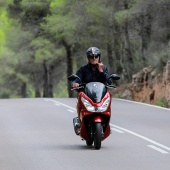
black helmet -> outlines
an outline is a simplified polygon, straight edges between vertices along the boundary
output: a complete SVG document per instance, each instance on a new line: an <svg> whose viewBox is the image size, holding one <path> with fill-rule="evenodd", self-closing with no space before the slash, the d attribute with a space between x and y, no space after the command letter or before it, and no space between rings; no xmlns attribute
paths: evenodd
<svg viewBox="0 0 170 170"><path fill-rule="evenodd" d="M86 55L88 58L92 57L99 56L99 59L101 57L101 53L99 49L96 47L91 47L86 51Z"/></svg>

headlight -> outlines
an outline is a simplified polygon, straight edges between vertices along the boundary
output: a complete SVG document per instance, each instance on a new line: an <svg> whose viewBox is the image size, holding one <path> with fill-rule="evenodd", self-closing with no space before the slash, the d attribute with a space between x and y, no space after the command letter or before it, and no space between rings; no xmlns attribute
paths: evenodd
<svg viewBox="0 0 170 170"><path fill-rule="evenodd" d="M89 102L84 98L82 97L81 99L86 109L91 112L94 112L95 110L94 106L92 106L90 102Z"/></svg>
<svg viewBox="0 0 170 170"><path fill-rule="evenodd" d="M86 109L91 112L102 112L106 111L109 105L110 101L110 97L106 99L106 100L103 104L103 105L99 107L95 107L91 105L91 103L84 98L82 96L81 100L83 103Z"/></svg>
<svg viewBox="0 0 170 170"><path fill-rule="evenodd" d="M100 112L102 112L106 111L109 105L110 101L110 97L108 97L105 102L104 102L102 106L99 107Z"/></svg>

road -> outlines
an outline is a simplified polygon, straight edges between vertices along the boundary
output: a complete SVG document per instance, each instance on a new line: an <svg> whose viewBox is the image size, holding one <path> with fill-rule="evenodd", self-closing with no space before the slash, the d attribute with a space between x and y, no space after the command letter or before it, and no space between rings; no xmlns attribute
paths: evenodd
<svg viewBox="0 0 170 170"><path fill-rule="evenodd" d="M158 107L132 102L115 99L112 100L112 113L111 122L112 133L107 139L102 142L102 146L100 150L96 150L92 147L87 147L84 140L83 142L80 137L75 135L72 126L72 118L77 115L75 114L76 99L59 98L49 99L40 98L38 99L0 99L0 170L170 170L170 109L162 109Z"/></svg>

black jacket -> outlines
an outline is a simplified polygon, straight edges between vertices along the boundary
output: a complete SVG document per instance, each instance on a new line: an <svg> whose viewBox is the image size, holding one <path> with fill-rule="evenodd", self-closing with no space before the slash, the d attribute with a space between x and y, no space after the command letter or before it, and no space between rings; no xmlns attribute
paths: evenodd
<svg viewBox="0 0 170 170"><path fill-rule="evenodd" d="M94 71L93 69L91 65L91 64L88 63L88 64L81 66L79 70L77 71L76 75L79 76L82 81L82 83L96 82L100 82L106 84L106 83L111 84L111 80L108 80L109 75L107 67L104 64L103 71L104 72L99 72L97 68ZM75 83L80 83L80 82L77 78L75 81L71 82L71 85Z"/></svg>

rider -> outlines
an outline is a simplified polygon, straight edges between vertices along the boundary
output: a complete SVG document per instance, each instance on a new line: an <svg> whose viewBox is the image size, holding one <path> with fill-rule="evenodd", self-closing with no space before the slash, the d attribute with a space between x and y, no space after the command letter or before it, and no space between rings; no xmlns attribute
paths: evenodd
<svg viewBox="0 0 170 170"><path fill-rule="evenodd" d="M106 84L106 83L111 84L111 80L108 79L109 75L107 67L101 62L101 54L100 50L96 47L90 47L86 52L86 54L88 62L86 65L81 66L79 70L77 71L76 75L81 78L82 83L96 82L100 82ZM78 88L80 83L80 81L79 79L75 79L71 84L73 88ZM77 101L77 110L79 122L80 122L80 115L81 107L79 103Z"/></svg>

